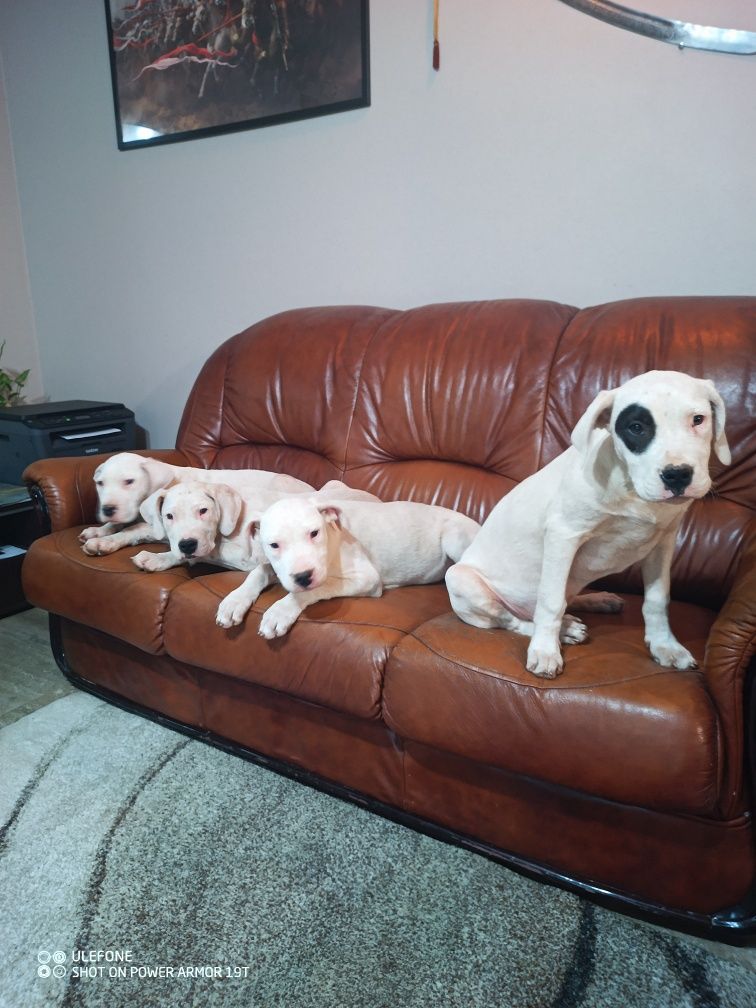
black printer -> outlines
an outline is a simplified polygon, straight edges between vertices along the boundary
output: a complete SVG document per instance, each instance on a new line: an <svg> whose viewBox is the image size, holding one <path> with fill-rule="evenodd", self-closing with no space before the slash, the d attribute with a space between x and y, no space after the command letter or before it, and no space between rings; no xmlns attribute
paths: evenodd
<svg viewBox="0 0 756 1008"><path fill-rule="evenodd" d="M135 414L122 404L74 400L15 406L0 409L0 482L20 485L24 468L36 459L67 456L83 456L131 450L135 449Z"/></svg>

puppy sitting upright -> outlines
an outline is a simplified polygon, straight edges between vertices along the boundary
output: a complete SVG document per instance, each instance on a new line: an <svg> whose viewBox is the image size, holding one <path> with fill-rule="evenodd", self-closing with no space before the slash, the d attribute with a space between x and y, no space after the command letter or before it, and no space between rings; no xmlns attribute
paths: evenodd
<svg viewBox="0 0 756 1008"><path fill-rule="evenodd" d="M526 664L530 673L552 679L563 670L559 642L577 642L585 638L585 626L564 614L567 606L596 611L615 611L622 606L617 595L579 595L589 583L640 561L644 585L643 612L646 642L655 661L665 666L683 669L695 667L693 656L673 637L668 620L670 566L679 524L692 501L705 495L712 486L707 466L712 445L721 463L730 464L730 454L725 435L725 406L713 383L677 372L654 371L635 377L617 389L600 392L572 431L572 446L537 473L522 482L498 503L459 562L448 570L446 580L454 610L461 619L477 627L509 629L531 637Z"/></svg>

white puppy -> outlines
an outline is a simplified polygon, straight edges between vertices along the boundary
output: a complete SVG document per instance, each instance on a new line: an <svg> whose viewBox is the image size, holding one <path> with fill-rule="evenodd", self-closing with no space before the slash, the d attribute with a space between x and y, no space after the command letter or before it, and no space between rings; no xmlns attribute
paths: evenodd
<svg viewBox="0 0 756 1008"><path fill-rule="evenodd" d="M260 511L282 497L280 493L261 490L240 492L224 484L208 484L187 480L158 490L142 503L140 512L149 526L153 541L168 540L169 551L159 553L140 551L131 560L141 570L152 572L163 571L179 565L204 561L233 569L251 571L266 563L262 550L251 534L251 524L259 515ZM260 590L270 581L264 577Z"/></svg>
<svg viewBox="0 0 756 1008"><path fill-rule="evenodd" d="M216 616L216 622L219 626L228 628L242 623L249 609L254 603L263 589L275 580L275 575L262 548L262 543L258 534L259 520L266 509L262 507L246 527L251 539L246 548L248 553L258 559L259 567L251 568L248 576L242 584L227 595L220 604ZM325 500L329 503L355 501L381 503L380 498L368 492L352 488L337 479L327 482L317 493L304 495L286 495L283 499L287 500L305 498L320 506Z"/></svg>
<svg viewBox="0 0 756 1008"><path fill-rule="evenodd" d="M177 466L125 451L110 457L95 469L94 478L98 496L98 516L105 525L86 528L80 534L79 539L85 552L94 555L109 553L126 546L155 540L149 526L142 522L132 525L140 516L140 506L151 494L175 481L200 480L205 483L222 483L239 489L246 488L280 492L305 492L314 490L309 484L290 476L261 470L208 470Z"/></svg>
<svg viewBox="0 0 756 1008"><path fill-rule="evenodd" d="M329 503L299 497L284 499L271 506L261 517L258 532L264 553L282 585L290 593L266 610L258 633L270 639L284 635L306 607L318 600L340 596L381 595L384 587L431 583L441 580L449 564L460 557L481 527L473 519L446 508L405 501L381 503L358 502Z"/></svg>
<svg viewBox="0 0 756 1008"><path fill-rule="evenodd" d="M277 491L242 488L240 492L226 485L187 481L157 490L142 503L140 513L148 525L153 541L168 540L169 551L160 553L141 551L131 559L140 570L151 572L163 571L182 564L191 564L201 561L250 573L242 585L221 601L216 618L218 624L226 627L239 624L262 590L276 579L262 549L259 537L254 536L260 516L269 506L281 499L295 499L298 495L283 495ZM322 493L330 500L356 500L380 502L375 495L349 487L341 481L332 480L310 498L316 501Z"/></svg>
<svg viewBox="0 0 756 1008"><path fill-rule="evenodd" d="M705 495L711 487L708 466L711 445L721 462L729 464L730 454L725 435L725 406L713 383L676 372L653 371L635 377L617 389L600 392L572 431L572 446L537 473L522 482L497 504L461 561L447 571L446 580L454 610L465 621L478 627L500 627L531 636L526 665L537 676L554 678L564 667L558 641L574 642L586 638L584 625L565 615L566 605L596 611L617 611L622 600L607 594L579 596L587 584L640 560L644 585L645 639L654 660L667 667L695 668L693 656L673 637L668 620L670 568L678 527L692 501Z"/></svg>

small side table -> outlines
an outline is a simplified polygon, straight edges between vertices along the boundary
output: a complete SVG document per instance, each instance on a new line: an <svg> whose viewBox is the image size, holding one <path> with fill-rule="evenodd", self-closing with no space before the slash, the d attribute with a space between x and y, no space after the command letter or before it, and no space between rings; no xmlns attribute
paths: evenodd
<svg viewBox="0 0 756 1008"><path fill-rule="evenodd" d="M0 483L0 618L31 608L23 594L21 582L21 569L26 549L41 533L33 503L25 487Z"/></svg>

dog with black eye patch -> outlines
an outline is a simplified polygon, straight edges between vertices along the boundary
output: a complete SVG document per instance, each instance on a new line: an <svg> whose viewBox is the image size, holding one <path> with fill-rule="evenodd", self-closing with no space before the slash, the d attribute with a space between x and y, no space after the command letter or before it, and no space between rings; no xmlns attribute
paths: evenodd
<svg viewBox="0 0 756 1008"><path fill-rule="evenodd" d="M518 485L498 503L458 563L447 570L446 581L454 611L463 621L478 627L508 629L531 637L525 667L536 676L554 679L564 668L559 643L578 643L587 638L585 624L566 613L567 608L588 611L619 611L623 600L610 593L581 594L587 585L640 561L644 587L643 613L646 643L654 660L663 666L681 669L695 668L695 659L673 636L668 619L670 569L678 528L691 502L705 496L712 486L708 466L711 449L725 466L731 462L725 431L725 405L713 382L672 371L652 371L635 377L617 388L600 392L574 427L571 446L548 465Z"/></svg>

